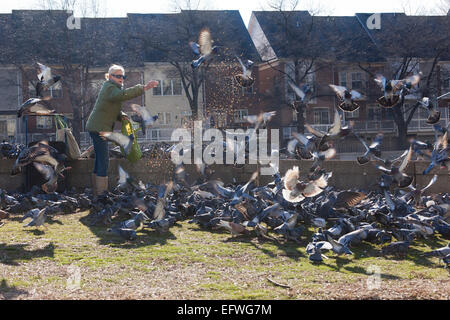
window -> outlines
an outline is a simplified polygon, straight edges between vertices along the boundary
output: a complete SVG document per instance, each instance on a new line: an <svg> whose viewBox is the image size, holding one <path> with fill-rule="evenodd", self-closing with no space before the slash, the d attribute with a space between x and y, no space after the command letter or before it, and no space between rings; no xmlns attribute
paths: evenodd
<svg viewBox="0 0 450 320"><path fill-rule="evenodd" d="M189 126L191 121L192 111L188 110L190 111L181 111L180 115L181 123L182 126Z"/></svg>
<svg viewBox="0 0 450 320"><path fill-rule="evenodd" d="M363 87L363 74L358 72L359 73L351 73L351 77L352 83L351 81L352 85L351 88L356 90L364 88Z"/></svg>
<svg viewBox="0 0 450 320"><path fill-rule="evenodd" d="M345 72L339 72L339 85L342 86L347 87L347 73Z"/></svg>
<svg viewBox="0 0 450 320"><path fill-rule="evenodd" d="M329 112L328 108L315 108L314 111L314 121L313 119L314 124L330 124L329 119Z"/></svg>
<svg viewBox="0 0 450 320"><path fill-rule="evenodd" d="M158 86L153 88L153 95L156 96L166 96L181 95L182 93L182 88L181 79L167 79L163 80L155 80L158 81Z"/></svg>
<svg viewBox="0 0 450 320"><path fill-rule="evenodd" d="M367 115L368 120L373 121L381 121L381 108L377 106L368 106L368 117Z"/></svg>
<svg viewBox="0 0 450 320"><path fill-rule="evenodd" d="M11 137L15 136L16 126L16 121L14 116L8 115L4 115L6 116L1 116L0 121L0 135L2 139L7 137L5 136Z"/></svg>
<svg viewBox="0 0 450 320"><path fill-rule="evenodd" d="M152 129L151 132L151 140L152 140L156 141L159 140L160 136L160 130L158 129Z"/></svg>
<svg viewBox="0 0 450 320"><path fill-rule="evenodd" d="M39 129L50 129L53 127L53 123L52 118L54 117L41 116L37 116L36 119L36 127Z"/></svg>
<svg viewBox="0 0 450 320"><path fill-rule="evenodd" d="M359 109L356 110L352 112L346 112L344 113L345 119L358 118L359 118Z"/></svg>
<svg viewBox="0 0 450 320"><path fill-rule="evenodd" d="M153 88L153 95L155 96L162 95L162 91L161 80L155 80L158 81L158 85L157 86Z"/></svg>
<svg viewBox="0 0 450 320"><path fill-rule="evenodd" d="M159 124L166 125L172 124L171 123L171 113L169 112L161 112L163 113L158 113L158 118Z"/></svg>
<svg viewBox="0 0 450 320"><path fill-rule="evenodd" d="M246 109L241 109L234 111L234 122L246 122L246 118L248 115L248 110Z"/></svg>
<svg viewBox="0 0 450 320"><path fill-rule="evenodd" d="M282 130L283 138L284 140L288 140L292 139L292 132L296 132L296 128L294 127L283 127Z"/></svg>

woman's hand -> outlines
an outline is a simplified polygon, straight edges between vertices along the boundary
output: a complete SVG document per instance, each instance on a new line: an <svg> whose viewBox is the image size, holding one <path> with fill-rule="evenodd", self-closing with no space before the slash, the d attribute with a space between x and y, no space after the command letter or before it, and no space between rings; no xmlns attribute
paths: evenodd
<svg viewBox="0 0 450 320"><path fill-rule="evenodd" d="M153 80L149 81L144 87L144 90L148 90L150 89L158 86L159 82L155 80Z"/></svg>

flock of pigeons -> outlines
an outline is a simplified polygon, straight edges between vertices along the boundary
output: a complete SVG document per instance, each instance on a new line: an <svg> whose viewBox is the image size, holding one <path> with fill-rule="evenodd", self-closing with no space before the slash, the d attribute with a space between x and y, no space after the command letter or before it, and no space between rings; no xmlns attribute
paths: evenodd
<svg viewBox="0 0 450 320"><path fill-rule="evenodd" d="M305 124L309 134L295 133L284 151L295 158L313 160L311 167L302 180L299 166L292 167L282 177L276 164L270 163L273 173L273 181L263 186L257 186L258 171L245 184L233 183L226 185L213 178L214 171L204 163L197 165L198 178L190 183L183 165L176 166L171 182L161 185L145 184L131 176L119 166L119 179L116 189L95 198L88 188L82 193L67 192L56 193L57 180L64 170L64 157L44 141L22 149L18 155L11 174L16 174L25 166L31 163L49 180L42 188L36 187L26 194L10 194L0 191L0 219L13 214L24 214L23 219L33 219L24 226L43 226L48 216L90 209L89 219L92 226L104 226L111 233L127 240L136 240L138 228L149 228L165 234L178 221L187 219L207 230L226 229L234 236L256 236L267 241L293 241L300 244L307 228L312 227L316 229L305 246L310 262L319 262L329 258L323 254L327 249L338 255L353 255L353 248L363 241L375 244L382 244L381 255L406 255L412 242L438 234L445 239L450 239L450 198L448 194L426 196L422 193L438 180L436 174L427 186L418 189L412 186L413 178L406 174L405 170L413 155L428 159L430 163L423 173L427 174L435 166L450 168L450 154L448 130L437 123L441 117L427 97L417 102L429 111L428 123L434 126L436 139L434 146L412 139L409 148L397 159L381 159L381 146L384 135L380 133L369 146L354 132L351 126L344 126L339 113L335 110L334 123L325 133ZM336 191L328 183L333 174L323 169L323 162L337 155L332 142L354 133L367 150L355 160L361 165L377 162L376 168L380 171L379 190L368 192L361 190ZM394 107L419 83L419 74L402 80L388 80L380 75L376 79L384 94L377 100L384 109ZM42 95L43 90L58 81L45 66L40 65L38 98L33 98L24 103L18 112L19 116L28 112L43 112L40 104L48 98ZM191 41L190 46L198 58L192 62L192 68L197 68L217 52L208 29L204 28L200 33L198 44ZM363 96L357 92L340 86L330 85L340 100L338 107L345 112L351 112L360 108L356 101ZM102 136L120 146L127 155L134 139L115 132L102 132ZM144 107L135 106L134 110L140 119L135 119L143 130L157 119ZM276 112L270 111L246 118L256 129L265 128ZM244 62L238 57L243 73L236 76L236 81L244 86L251 85L251 61ZM423 254L441 259L448 266L450 259L450 244ZM232 151L244 152L248 156L248 138L239 143L227 140L223 145ZM303 103L307 103L309 92L308 88L288 83ZM159 149L166 154L174 150L172 146ZM7 154L14 154L13 148L9 148Z"/></svg>

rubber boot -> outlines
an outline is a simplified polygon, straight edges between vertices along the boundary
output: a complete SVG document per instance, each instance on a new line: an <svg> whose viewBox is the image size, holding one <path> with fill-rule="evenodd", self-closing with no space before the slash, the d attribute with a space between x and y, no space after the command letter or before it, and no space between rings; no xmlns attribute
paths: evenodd
<svg viewBox="0 0 450 320"><path fill-rule="evenodd" d="M96 178L98 176L94 173L92 173L91 176L91 182L92 188L92 192L94 196L97 196Z"/></svg>
<svg viewBox="0 0 450 320"><path fill-rule="evenodd" d="M106 191L108 190L108 176L104 177L96 176L96 183L97 195L101 195Z"/></svg>

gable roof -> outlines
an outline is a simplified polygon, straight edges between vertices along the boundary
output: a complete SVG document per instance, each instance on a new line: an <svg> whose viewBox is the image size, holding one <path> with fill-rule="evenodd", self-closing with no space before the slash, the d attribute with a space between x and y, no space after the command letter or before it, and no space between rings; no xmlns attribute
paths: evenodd
<svg viewBox="0 0 450 320"><path fill-rule="evenodd" d="M202 11L184 11L172 14L129 14L123 18L80 18L81 28L69 29L67 25L67 20L72 14L64 10L13 10L11 14L0 14L0 63L8 64L13 60L17 63L26 64L41 60L49 64L58 64L69 61L75 64L88 61L89 65L96 67L117 63L127 66L142 66L144 62L170 62L174 57L167 54L167 50L180 53L179 58L189 61L194 58L187 41L196 41L201 28L207 26L210 30L216 45L232 48L237 54L246 56L258 62L259 57L238 10Z"/></svg>
<svg viewBox="0 0 450 320"><path fill-rule="evenodd" d="M146 61L159 62L167 62L176 59L189 61L195 58L188 44L191 41L197 42L199 34L202 28L207 27L210 31L215 45L225 48L226 53L245 56L247 58L256 61L260 60L258 53L248 32L238 10L189 10L178 13L170 14L128 14L131 34L141 39L141 48L144 53L143 59Z"/></svg>
<svg viewBox="0 0 450 320"><path fill-rule="evenodd" d="M257 20L269 43L278 58L315 56L326 59L335 59L343 61L383 61L385 57L399 55L401 45L407 52L419 57L432 57L436 48L448 48L449 36L450 29L449 24L450 16L407 16L403 13L381 13L381 29L368 29L366 22L372 13L358 13L353 16L312 16L306 11L292 11L288 12L272 11L253 11L253 15ZM443 55L448 56L448 50Z"/></svg>

